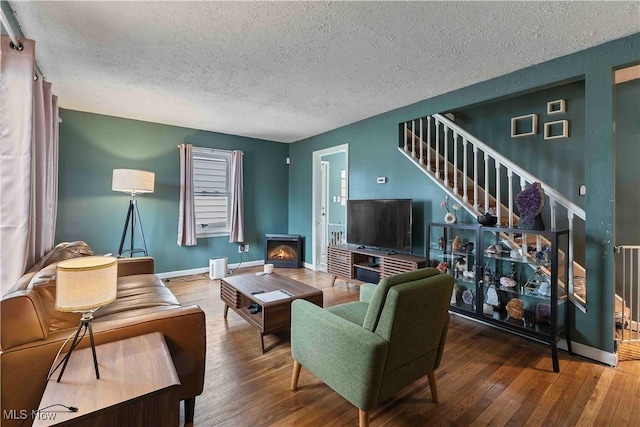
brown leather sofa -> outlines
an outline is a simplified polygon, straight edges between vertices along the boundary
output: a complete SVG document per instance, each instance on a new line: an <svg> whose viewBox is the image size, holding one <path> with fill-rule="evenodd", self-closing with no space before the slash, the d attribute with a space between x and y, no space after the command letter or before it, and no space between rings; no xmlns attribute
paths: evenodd
<svg viewBox="0 0 640 427"><path fill-rule="evenodd" d="M82 256L92 255L93 251L83 241L59 244L24 275L3 297L0 308L1 320L1 371L1 408L3 413L37 410L46 384L46 378L56 355L62 344L78 327L80 314L58 312L55 308L55 266L62 260ZM117 300L95 311L93 329L96 345L124 339L157 331L163 333L181 383L179 394L185 409L185 422L192 422L195 405L195 397L203 391L206 346L205 313L197 306L182 306L171 292L154 273L154 263L151 257L123 258L118 260L118 287ZM11 420L2 418L1 425L21 425L23 420ZM87 347L90 341L85 337L77 348ZM23 425L29 425L32 419L27 419Z"/></svg>

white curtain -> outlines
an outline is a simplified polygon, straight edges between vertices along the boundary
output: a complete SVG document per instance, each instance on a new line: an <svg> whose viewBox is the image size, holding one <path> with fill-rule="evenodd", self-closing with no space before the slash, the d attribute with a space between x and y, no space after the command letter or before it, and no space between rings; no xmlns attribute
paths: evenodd
<svg viewBox="0 0 640 427"><path fill-rule="evenodd" d="M2 34L0 54L0 287L3 293L12 286L28 267L53 247L57 205L58 108L56 99L51 93L51 88L40 75L34 82L35 62L35 41L20 39L24 49L20 51L10 48L10 38Z"/></svg>
<svg viewBox="0 0 640 427"><path fill-rule="evenodd" d="M181 246L197 246L194 194L193 167L192 154L192 144L179 144L180 160L180 193L177 244Z"/></svg>
<svg viewBox="0 0 640 427"><path fill-rule="evenodd" d="M59 124L58 120L59 112L57 98L52 92L50 83L46 82L39 73L34 84L34 138L32 148L32 192L29 228L30 232L27 256L27 266L31 266L40 259L54 246L58 188L57 176L58 172L58 146Z"/></svg>
<svg viewBox="0 0 640 427"><path fill-rule="evenodd" d="M243 152L239 150L234 150L232 154L231 167L231 207L230 230L230 234L229 243L244 243L244 225L243 227L244 217L243 190Z"/></svg>

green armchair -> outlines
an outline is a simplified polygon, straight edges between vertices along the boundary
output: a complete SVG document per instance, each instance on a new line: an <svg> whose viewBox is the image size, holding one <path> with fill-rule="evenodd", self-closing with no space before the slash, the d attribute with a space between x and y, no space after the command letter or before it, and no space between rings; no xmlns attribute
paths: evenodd
<svg viewBox="0 0 640 427"><path fill-rule="evenodd" d="M368 411L406 386L427 374L429 380L433 401L437 403L437 390L434 372L438 367L442 356L450 317L448 310L454 282L453 276L441 274L436 268L426 268L385 278L377 285L363 284L360 289L360 300L323 309L304 300L295 300L292 305L291 350L294 361L291 389L296 391L301 365L359 409L360 427L368 426L369 418Z"/></svg>

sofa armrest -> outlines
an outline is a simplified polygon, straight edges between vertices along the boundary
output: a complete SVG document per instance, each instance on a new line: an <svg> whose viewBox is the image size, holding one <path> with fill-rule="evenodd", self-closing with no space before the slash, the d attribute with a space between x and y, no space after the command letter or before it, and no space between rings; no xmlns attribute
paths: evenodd
<svg viewBox="0 0 640 427"><path fill-rule="evenodd" d="M388 342L377 335L305 300L295 300L292 305L291 346L292 357L308 370L357 407L364 410L371 409L376 403L388 349Z"/></svg>
<svg viewBox="0 0 640 427"><path fill-rule="evenodd" d="M368 283L365 283L360 286L360 302L363 302L370 303L375 291L377 287L377 285Z"/></svg>
<svg viewBox="0 0 640 427"><path fill-rule="evenodd" d="M151 257L140 257L136 258L118 258L118 277L134 275L141 274L154 274L154 259Z"/></svg>
<svg viewBox="0 0 640 427"><path fill-rule="evenodd" d="M46 339L48 334L48 321L40 297L36 291L30 290L14 291L4 297L1 302L0 311L1 340L0 349L5 350L30 342Z"/></svg>

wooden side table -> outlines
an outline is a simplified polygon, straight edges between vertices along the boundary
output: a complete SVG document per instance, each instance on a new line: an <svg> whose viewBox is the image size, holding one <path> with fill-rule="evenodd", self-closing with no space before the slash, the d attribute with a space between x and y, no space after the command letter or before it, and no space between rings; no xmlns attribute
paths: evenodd
<svg viewBox="0 0 640 427"><path fill-rule="evenodd" d="M55 425L96 426L179 426L179 401L178 388L180 382L162 333L153 333L96 346L96 350L101 378L96 380L91 349L74 350L60 383L56 383L57 375L53 375L47 383L39 408L44 408L50 405L60 404L78 408L78 412L67 412L63 407L57 406L52 407L35 416L34 426L38 427Z"/></svg>

